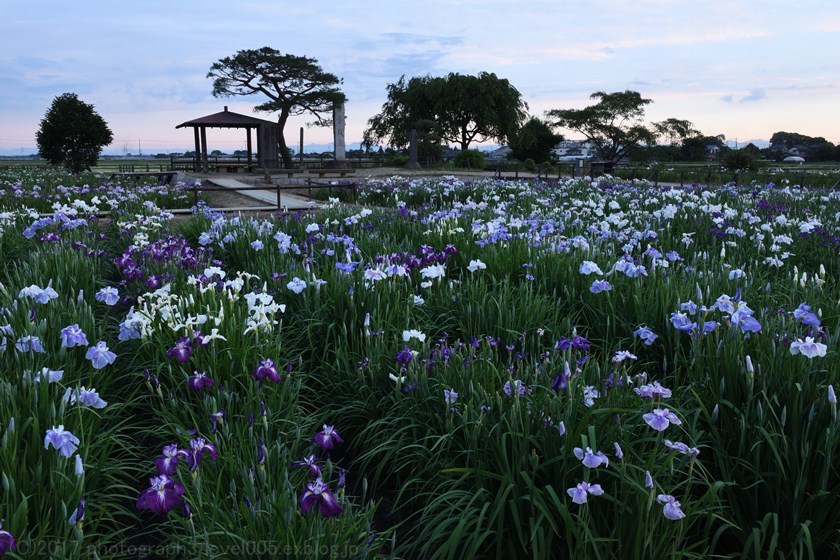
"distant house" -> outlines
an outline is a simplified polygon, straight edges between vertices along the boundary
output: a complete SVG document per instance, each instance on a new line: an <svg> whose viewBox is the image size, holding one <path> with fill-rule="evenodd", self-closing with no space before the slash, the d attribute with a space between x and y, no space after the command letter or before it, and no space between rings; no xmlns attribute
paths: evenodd
<svg viewBox="0 0 840 560"><path fill-rule="evenodd" d="M716 160L719 156L721 152L720 146L713 144L708 144L705 149L707 161L712 161Z"/></svg>
<svg viewBox="0 0 840 560"><path fill-rule="evenodd" d="M495 161L506 160L512 151L510 147L506 146L502 146L486 153L484 157L488 160Z"/></svg>
<svg viewBox="0 0 840 560"><path fill-rule="evenodd" d="M558 160L565 161L583 159L590 159L596 156L597 150L592 142L584 140L564 140L554 147L554 152Z"/></svg>

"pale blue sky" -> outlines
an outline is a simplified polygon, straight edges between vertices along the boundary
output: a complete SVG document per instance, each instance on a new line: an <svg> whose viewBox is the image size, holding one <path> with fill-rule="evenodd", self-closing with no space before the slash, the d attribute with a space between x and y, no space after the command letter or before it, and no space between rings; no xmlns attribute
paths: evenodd
<svg viewBox="0 0 840 560"><path fill-rule="evenodd" d="M16 154L33 151L39 122L55 96L71 91L95 107L113 129L115 141L105 153L137 152L139 139L143 153L178 151L192 147L192 130L173 128L181 122L222 110L223 106L250 115L257 97L213 99L207 73L212 63L239 50L268 46L286 53L315 57L324 69L342 77L347 97L347 142L359 141L368 119L379 111L386 98L386 85L404 76L491 72L511 81L538 117L547 109L585 107L592 92L633 89L654 100L647 112L650 121L673 117L691 120L704 134L725 134L729 140L767 139L779 129L840 141L840 7L832 0L764 1L598 0L437 0L380 2L357 0L260 1L154 0L133 3L92 0L0 0L0 153ZM244 132L208 130L209 149L244 149ZM306 128L306 143L330 143L331 130ZM285 133L293 145L305 120L291 122ZM276 117L263 113L254 115L272 120Z"/></svg>

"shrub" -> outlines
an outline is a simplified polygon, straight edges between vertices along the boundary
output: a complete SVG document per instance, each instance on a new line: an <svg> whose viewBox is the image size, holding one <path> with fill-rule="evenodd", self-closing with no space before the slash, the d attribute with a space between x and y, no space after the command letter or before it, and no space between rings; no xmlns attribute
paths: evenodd
<svg viewBox="0 0 840 560"><path fill-rule="evenodd" d="M477 150L467 150L459 152L455 157L454 162L455 166L470 169L476 169L480 170L484 168L485 162L485 157L483 153Z"/></svg>

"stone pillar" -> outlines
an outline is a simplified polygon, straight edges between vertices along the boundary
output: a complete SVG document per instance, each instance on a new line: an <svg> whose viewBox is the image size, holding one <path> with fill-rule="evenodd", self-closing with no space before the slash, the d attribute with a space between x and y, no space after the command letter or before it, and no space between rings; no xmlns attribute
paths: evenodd
<svg viewBox="0 0 840 560"><path fill-rule="evenodd" d="M345 111L344 102L334 105L333 114L334 140L334 161L326 163L325 167L334 168L348 168L350 166L346 159L345 144Z"/></svg>

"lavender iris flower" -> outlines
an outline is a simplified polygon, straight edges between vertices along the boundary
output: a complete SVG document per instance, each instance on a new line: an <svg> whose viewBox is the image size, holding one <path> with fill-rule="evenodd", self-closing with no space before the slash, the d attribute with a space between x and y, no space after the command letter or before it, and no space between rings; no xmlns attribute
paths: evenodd
<svg viewBox="0 0 840 560"><path fill-rule="evenodd" d="M321 432L318 432L313 438L313 442L321 448L325 450L332 449L336 443L343 443L343 441L336 429L332 426L324 424Z"/></svg>
<svg viewBox="0 0 840 560"><path fill-rule="evenodd" d="M614 442L614 446L616 458L622 461L624 456L623 451L618 443L619 442Z"/></svg>
<svg viewBox="0 0 840 560"><path fill-rule="evenodd" d="M643 325L633 332L633 334L640 337L647 346L651 346L658 337L649 327Z"/></svg>
<svg viewBox="0 0 840 560"><path fill-rule="evenodd" d="M116 305L119 301L119 292L117 288L110 286L106 286L101 289L96 293L94 297L96 301L103 303L110 306Z"/></svg>
<svg viewBox="0 0 840 560"><path fill-rule="evenodd" d="M606 455L602 451L594 452L588 446L585 451L582 448L576 447L573 451L577 459L582 461L583 465L589 468L596 468L603 464L608 466L609 461Z"/></svg>
<svg viewBox="0 0 840 560"><path fill-rule="evenodd" d="M634 388L634 392L642 398L646 399L657 400L671 397L673 392L669 389L660 385L659 381L654 381L650 384L644 385Z"/></svg>
<svg viewBox="0 0 840 560"><path fill-rule="evenodd" d="M803 303L799 305L797 309L793 311L794 318L804 325L816 327L820 327L821 322L817 315L812 312L810 306L803 302Z"/></svg>
<svg viewBox="0 0 840 560"><path fill-rule="evenodd" d="M343 511L343 507L337 501L327 485L319 477L314 482L308 483L306 488L301 497L301 508L303 513L307 513L317 506L322 516L327 517L333 517L337 516Z"/></svg>
<svg viewBox="0 0 840 560"><path fill-rule="evenodd" d="M454 406L457 401L459 394L453 389L444 389L444 395L445 403L449 406Z"/></svg>
<svg viewBox="0 0 840 560"><path fill-rule="evenodd" d="M300 294L307 286L306 282L295 276L291 281L287 283L287 288L296 294Z"/></svg>
<svg viewBox="0 0 840 560"><path fill-rule="evenodd" d="M525 385L521 380L514 380L512 384L509 379L505 384L503 389L507 396L511 396L517 394L520 396L524 396L528 390Z"/></svg>
<svg viewBox="0 0 840 560"><path fill-rule="evenodd" d="M813 359L815 357L825 357L827 350L827 346L821 343L815 342L812 337L805 337L805 340L798 339L790 344L790 353L793 355L801 354L809 359Z"/></svg>
<svg viewBox="0 0 840 560"><path fill-rule="evenodd" d="M644 485L646 489L650 491L654 489L654 483L651 475L649 471L645 471L645 478Z"/></svg>
<svg viewBox="0 0 840 560"><path fill-rule="evenodd" d="M68 388L65 393L64 400L69 402L72 405L79 403L83 405L96 409L103 409L108 404L98 394L98 393L94 388L88 389L83 386L76 390Z"/></svg>
<svg viewBox="0 0 840 560"><path fill-rule="evenodd" d="M160 475L150 479L150 487L140 493L136 505L137 509L143 510L147 509L159 516L165 516L170 511L181 504L185 489L181 483L172 479L166 475Z"/></svg>
<svg viewBox="0 0 840 560"><path fill-rule="evenodd" d="M604 280L594 280L589 289L591 293L595 294L600 293L605 291L609 291L612 289L611 285L608 281Z"/></svg>
<svg viewBox="0 0 840 560"><path fill-rule="evenodd" d="M51 446L57 450L63 457L70 458L76 451L80 442L78 438L70 432L65 430L63 425L59 425L57 428L54 426L46 431L44 442L44 448L47 449Z"/></svg>
<svg viewBox="0 0 840 560"><path fill-rule="evenodd" d="M656 409L651 412L643 415L643 418L648 425L658 431L662 431L669 427L670 423L680 426L681 422L678 417L667 409Z"/></svg>
<svg viewBox="0 0 840 560"><path fill-rule="evenodd" d="M92 362L94 369L101 369L110 364L113 364L116 358L116 354L108 350L108 347L104 341L100 341L94 346L89 348L86 354L86 358Z"/></svg>
<svg viewBox="0 0 840 560"><path fill-rule="evenodd" d="M88 346L89 344L85 334L81 329L78 324L73 324L62 329L60 334L61 340L61 348L71 348L77 346Z"/></svg>
<svg viewBox="0 0 840 560"><path fill-rule="evenodd" d="M572 502L579 504L583 504L587 502L588 493L595 496L603 495L604 491L599 484L590 485L590 484L584 481L578 484L577 484L575 488L570 488L567 490L567 494L572 497Z"/></svg>
<svg viewBox="0 0 840 560"><path fill-rule="evenodd" d="M47 353L46 352L40 339L35 336L23 336L16 341L15 344L16 349L20 352Z"/></svg>
<svg viewBox="0 0 840 560"><path fill-rule="evenodd" d="M663 513L666 518L670 520L678 520L684 518L685 514L681 509L681 504L671 495L661 494L657 496L657 500L664 505Z"/></svg>

